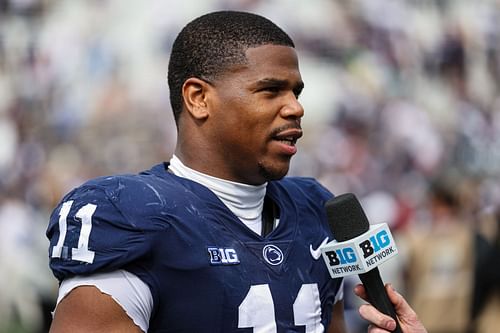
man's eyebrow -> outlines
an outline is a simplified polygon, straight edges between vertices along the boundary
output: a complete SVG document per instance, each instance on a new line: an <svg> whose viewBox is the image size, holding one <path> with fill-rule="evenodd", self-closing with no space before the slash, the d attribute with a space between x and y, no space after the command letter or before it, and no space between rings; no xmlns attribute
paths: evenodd
<svg viewBox="0 0 500 333"><path fill-rule="evenodd" d="M278 87L285 87L290 85L290 81L289 80L285 80L273 78L265 78L257 81L256 84L257 86L270 85ZM302 91L304 87L304 85L303 81L298 81L293 87L294 92L295 91Z"/></svg>

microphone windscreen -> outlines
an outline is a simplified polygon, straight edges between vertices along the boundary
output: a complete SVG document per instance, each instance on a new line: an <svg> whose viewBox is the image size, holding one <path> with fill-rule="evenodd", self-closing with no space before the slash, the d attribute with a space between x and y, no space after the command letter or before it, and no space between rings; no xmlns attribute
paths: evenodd
<svg viewBox="0 0 500 333"><path fill-rule="evenodd" d="M345 193L328 200L325 204L326 213L327 215L329 224L335 239L339 242L346 241L356 237L368 231L369 229L369 222L357 198L351 193Z"/></svg>

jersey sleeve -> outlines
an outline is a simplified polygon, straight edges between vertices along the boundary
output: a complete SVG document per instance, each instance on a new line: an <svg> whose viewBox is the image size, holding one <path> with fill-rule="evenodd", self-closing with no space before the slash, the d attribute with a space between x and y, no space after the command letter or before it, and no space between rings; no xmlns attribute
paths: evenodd
<svg viewBox="0 0 500 333"><path fill-rule="evenodd" d="M147 216L141 219L141 214L132 215L124 212L131 211L141 211L141 193L133 188L123 192L124 185L121 180L110 177L105 182L94 182L88 183L74 190L64 197L60 204L55 208L50 218L47 235L50 241L49 251L50 265L54 275L60 280L77 275L86 275L98 272L111 271L123 268L135 261L147 256L152 242L151 223L149 225Z"/></svg>

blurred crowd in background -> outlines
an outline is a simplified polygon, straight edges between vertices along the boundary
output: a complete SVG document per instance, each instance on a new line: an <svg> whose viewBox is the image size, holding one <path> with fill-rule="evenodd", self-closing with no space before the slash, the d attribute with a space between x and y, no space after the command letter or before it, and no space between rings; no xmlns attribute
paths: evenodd
<svg viewBox="0 0 500 333"><path fill-rule="evenodd" d="M500 234L500 1L432 0L280 0L140 1L106 0L0 0L0 332L46 332L57 293L57 283L48 269L48 243L44 234L51 211L66 192L89 178L106 174L138 172L172 156L176 134L168 98L166 73L171 43L184 24L195 17L212 10L227 9L252 11L268 17L289 33L296 42L305 89L301 99L306 111L303 125L305 133L289 174L316 177L334 193L354 192L360 199L371 223L389 223L401 254L381 268L385 281L391 281L413 306L431 333L494 332L500 326ZM345 294L348 324L353 333L366 329L356 312L358 302L349 289L356 278L348 279Z"/></svg>

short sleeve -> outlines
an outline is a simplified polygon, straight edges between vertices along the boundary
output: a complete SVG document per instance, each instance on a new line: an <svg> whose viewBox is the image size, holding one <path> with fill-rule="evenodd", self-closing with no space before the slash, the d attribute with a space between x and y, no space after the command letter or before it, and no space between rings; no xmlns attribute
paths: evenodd
<svg viewBox="0 0 500 333"><path fill-rule="evenodd" d="M60 280L76 275L85 275L97 272L117 270L146 255L149 249L148 234L144 227L145 221L124 215L112 194L104 185L88 184L74 190L64 197L60 204L53 211L46 234L50 242L49 250L50 266L55 276Z"/></svg>
<svg viewBox="0 0 500 333"><path fill-rule="evenodd" d="M63 280L60 286L56 306L75 288L82 286L94 286L103 293L111 296L122 308L133 321L144 332L148 332L149 322L153 309L153 298L149 288L140 278L129 272L121 270L105 273L98 273L87 276L77 276Z"/></svg>

